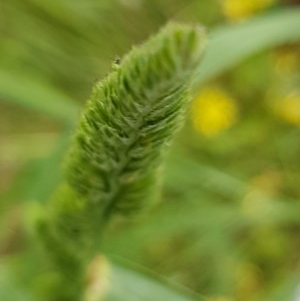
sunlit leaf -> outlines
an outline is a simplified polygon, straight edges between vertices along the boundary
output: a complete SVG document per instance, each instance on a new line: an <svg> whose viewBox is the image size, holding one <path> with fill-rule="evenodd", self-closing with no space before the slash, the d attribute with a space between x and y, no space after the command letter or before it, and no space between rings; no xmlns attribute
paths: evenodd
<svg viewBox="0 0 300 301"><path fill-rule="evenodd" d="M181 293L177 292L165 285L155 280L125 268L121 267L117 265L112 266L111 285L111 290L105 301L171 301L192 301L193 299L185 296ZM197 297L197 300L202 300Z"/></svg>
<svg viewBox="0 0 300 301"><path fill-rule="evenodd" d="M211 32L211 38L206 51L206 55L196 75L194 82L196 86L233 67L248 57L261 51L283 44L300 40L300 9L287 9L254 18L244 23L225 27L224 26Z"/></svg>
<svg viewBox="0 0 300 301"><path fill-rule="evenodd" d="M65 122L71 124L76 120L78 110L75 103L60 91L49 84L37 78L35 78L21 74L15 74L0 70L0 93L1 101L6 101L20 105L41 112Z"/></svg>

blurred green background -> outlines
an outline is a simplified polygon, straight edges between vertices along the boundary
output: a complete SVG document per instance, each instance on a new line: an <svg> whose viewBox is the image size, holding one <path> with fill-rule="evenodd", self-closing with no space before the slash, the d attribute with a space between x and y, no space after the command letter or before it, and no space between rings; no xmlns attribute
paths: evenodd
<svg viewBox="0 0 300 301"><path fill-rule="evenodd" d="M129 283L119 287L119 296L112 296L110 300L187 300L165 295L145 282L139 273L155 278L191 298L218 301L255 300L296 300L296 288L300 283L299 273L300 267L300 163L299 159L300 145L300 22L299 1L250 0L17 0L0 0L0 227L0 300L35 300L31 291L36 281L35 275L20 276L20 280L9 280L10 266L22 265L22 260L30 265L34 258L20 256L27 247L31 231L30 222L35 207L49 198L61 178L61 162L80 110L88 98L94 83L108 74L115 59L124 55L132 46L140 43L170 20L202 23L209 32L208 48L204 63L195 77L193 88L193 98L185 125L173 146L165 169L162 202L150 215L133 220L119 220L106 234L101 252L111 260L136 271L136 279L119 270L117 287L124 281ZM150 296L133 297L148 287ZM21 284L27 276L27 284ZM125 293L131 284L132 289Z"/></svg>

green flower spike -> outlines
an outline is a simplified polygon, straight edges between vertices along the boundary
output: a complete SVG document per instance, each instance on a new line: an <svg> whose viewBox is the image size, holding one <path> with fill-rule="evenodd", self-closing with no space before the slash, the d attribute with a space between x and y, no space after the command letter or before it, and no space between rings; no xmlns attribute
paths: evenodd
<svg viewBox="0 0 300 301"><path fill-rule="evenodd" d="M40 224L41 237L50 253L61 275L61 286L76 286L72 293L59 296L61 290L56 287L56 301L70 301L80 300L80 294L84 289L84 270L99 248L100 235L104 223L114 214L131 215L153 203L158 190L159 178L159 171L165 150L181 124L189 100L188 87L194 71L199 65L203 54L205 35L202 27L170 23L157 34L140 46L133 49L111 73L101 83L97 84L85 109L66 160L66 180L50 203L48 213L49 217Z"/></svg>

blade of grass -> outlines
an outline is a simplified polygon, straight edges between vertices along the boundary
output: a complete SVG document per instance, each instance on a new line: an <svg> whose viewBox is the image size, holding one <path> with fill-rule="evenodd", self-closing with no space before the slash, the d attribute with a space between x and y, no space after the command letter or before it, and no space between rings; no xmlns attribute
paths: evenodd
<svg viewBox="0 0 300 301"><path fill-rule="evenodd" d="M112 289L104 300L105 301L172 301L192 301L193 299L173 290L167 286L155 280L138 273L115 264L114 264L112 268L111 287Z"/></svg>
<svg viewBox="0 0 300 301"><path fill-rule="evenodd" d="M73 124L76 119L76 117L78 110L77 105L65 95L47 83L39 79L30 76L28 77L21 74L16 74L0 70L0 96L2 100L17 104L44 113L68 124Z"/></svg>
<svg viewBox="0 0 300 301"><path fill-rule="evenodd" d="M208 45L204 59L194 79L194 84L196 87L200 84L223 72L237 64L248 57L265 49L269 49L275 46L300 40L300 9L286 9L267 15L259 16L239 25L232 25L214 30L211 34L211 39Z"/></svg>

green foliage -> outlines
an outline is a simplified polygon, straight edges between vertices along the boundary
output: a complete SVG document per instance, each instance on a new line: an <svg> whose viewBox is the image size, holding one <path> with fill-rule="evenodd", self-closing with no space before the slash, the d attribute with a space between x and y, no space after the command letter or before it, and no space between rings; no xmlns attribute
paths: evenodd
<svg viewBox="0 0 300 301"><path fill-rule="evenodd" d="M281 90L298 88L299 64L294 58L300 31L298 6L288 9L288 1L281 1L269 11L245 21L229 25L222 14L221 2L217 0L135 1L104 0L100 1L42 0L12 0L1 3L0 16L0 164L1 171L0 189L9 187L0 204L1 229L0 242L1 264L5 262L0 272L0 300L65 300L76 299L86 288L86 267L94 257L93 252L101 252L113 261L127 263L131 261L136 270L120 268L112 264L112 277L98 270L99 281L111 281L108 300L188 300L188 293L181 294L166 287L169 283L190 288L196 301L201 294L210 300L230 300L257 301L294 300L299 278L297 274L299 257L299 159L299 130L277 118L266 103L274 104ZM44 213L45 219L38 224L46 251L44 255L37 246L30 227L37 205L30 201L45 202L60 180L62 158L69 141L64 133L73 125L79 110L78 102L86 98L93 83L106 74L114 57L123 55L131 45L139 42L171 19L201 22L210 28L205 58L192 77L192 85L196 93L200 84L217 84L235 100L240 115L234 126L220 135L208 139L195 132L189 124L178 138L166 166L163 185L163 204L138 221L119 219L103 231L104 225L99 218L103 213L100 207L91 205L82 189L73 189L71 182L78 183L72 176L60 186ZM67 168L80 160L78 137L88 127L83 124L81 132L77 132L71 153L78 154L68 161ZM132 214L139 210L136 205L118 213ZM162 146L157 158L163 159L166 147ZM163 284L144 276L148 273L161 280ZM150 168L160 177L157 166L145 164ZM112 147L110 138L108 146L97 142L93 146ZM15 264L8 259L22 254ZM23 107L35 110L29 117ZM140 204L147 205L152 203L142 197ZM146 187L158 191L156 182ZM57 143L46 153L39 151ZM282 68L285 61L292 70ZM98 86L92 98L102 90ZM82 180L83 187L93 187ZM55 126L57 121L63 121L59 128ZM24 231L27 239L24 245Z"/></svg>
<svg viewBox="0 0 300 301"><path fill-rule="evenodd" d="M33 301L33 297L25 290L20 290L17 286L17 284L13 277L10 269L6 266L2 264L0 266L0 298L1 300L10 301Z"/></svg>
<svg viewBox="0 0 300 301"><path fill-rule="evenodd" d="M222 28L216 28L212 30L210 34L211 38L207 43L208 50L200 69L195 74L193 81L195 89L202 83L216 76L225 72L236 65L240 62L258 52L279 45L299 40L300 34L300 13L298 9L287 9L276 12L270 15L255 17L250 20L238 25L222 25ZM76 104L72 102L56 88L53 87L42 81L38 81L35 77L17 73L9 73L6 71L0 71L0 93L4 101L15 103L27 107L33 108L44 113L73 124L74 119L77 114L77 108ZM17 87L15 85L16 78L23 84ZM44 100L46 96L49 101Z"/></svg>

